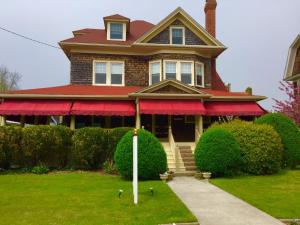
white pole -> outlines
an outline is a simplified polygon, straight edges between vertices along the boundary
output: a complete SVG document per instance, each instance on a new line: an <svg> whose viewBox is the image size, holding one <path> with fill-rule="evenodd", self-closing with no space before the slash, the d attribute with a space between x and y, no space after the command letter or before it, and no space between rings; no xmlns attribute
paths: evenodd
<svg viewBox="0 0 300 225"><path fill-rule="evenodd" d="M138 202L138 140L137 129L134 129L133 142L133 190L134 200L134 204L137 204Z"/></svg>

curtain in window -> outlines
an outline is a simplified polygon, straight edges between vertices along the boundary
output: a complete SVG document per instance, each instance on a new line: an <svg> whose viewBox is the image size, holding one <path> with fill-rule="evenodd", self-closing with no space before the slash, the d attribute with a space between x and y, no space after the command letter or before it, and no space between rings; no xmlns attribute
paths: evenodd
<svg viewBox="0 0 300 225"><path fill-rule="evenodd" d="M113 39L123 39L123 24L113 23L111 23L110 26L110 38Z"/></svg>
<svg viewBox="0 0 300 225"><path fill-rule="evenodd" d="M152 63L151 66L151 83L154 84L159 82L160 80L160 63Z"/></svg>
<svg viewBox="0 0 300 225"><path fill-rule="evenodd" d="M192 84L192 63L181 63L181 81L184 83L188 84Z"/></svg>
<svg viewBox="0 0 300 225"><path fill-rule="evenodd" d="M121 63L112 63L111 66L111 84L118 84L118 85L122 84L123 67L123 64Z"/></svg>
<svg viewBox="0 0 300 225"><path fill-rule="evenodd" d="M166 70L165 75L166 73L166 79L176 80L176 62L166 62Z"/></svg>
<svg viewBox="0 0 300 225"><path fill-rule="evenodd" d="M203 86L203 78L202 69L202 65L200 64L196 64L196 85Z"/></svg>
<svg viewBox="0 0 300 225"><path fill-rule="evenodd" d="M106 84L106 63L96 63L95 66L95 83L98 84Z"/></svg>
<svg viewBox="0 0 300 225"><path fill-rule="evenodd" d="M180 29L173 28L172 31L172 44L183 44L183 31L184 30Z"/></svg>

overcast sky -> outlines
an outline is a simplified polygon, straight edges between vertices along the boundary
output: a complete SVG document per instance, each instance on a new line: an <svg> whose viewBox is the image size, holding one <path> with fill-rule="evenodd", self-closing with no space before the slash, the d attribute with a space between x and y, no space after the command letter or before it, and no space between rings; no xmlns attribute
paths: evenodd
<svg viewBox="0 0 300 225"><path fill-rule="evenodd" d="M247 86L251 86L255 94L266 95L269 99L261 103L265 107L271 110L273 103L272 98L283 98L283 94L278 89L279 82L283 76L289 46L300 31L300 0L218 0L217 17L217 38L229 48L217 59L217 68L225 83L232 83L232 91L244 91ZM117 13L121 14L132 19L142 19L156 24L176 8L180 6L204 26L204 9L205 0L75 0L45 0L41 1L31 0L2 0L0 10L0 26L45 42L56 45L60 41L72 36L71 31L83 28L103 28L103 22L102 17ZM70 64L68 59L60 50L36 44L4 32L0 30L0 65L5 65L12 71L17 71L23 76L20 85L22 89L43 87L68 84L69 80Z"/></svg>

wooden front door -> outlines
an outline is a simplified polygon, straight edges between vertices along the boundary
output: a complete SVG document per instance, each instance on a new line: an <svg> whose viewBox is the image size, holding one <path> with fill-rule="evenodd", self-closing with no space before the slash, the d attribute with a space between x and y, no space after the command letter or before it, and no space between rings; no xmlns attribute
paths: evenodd
<svg viewBox="0 0 300 225"><path fill-rule="evenodd" d="M194 142L195 140L195 125L194 116L172 116L172 121L171 119L172 125L172 132L176 143L177 142Z"/></svg>

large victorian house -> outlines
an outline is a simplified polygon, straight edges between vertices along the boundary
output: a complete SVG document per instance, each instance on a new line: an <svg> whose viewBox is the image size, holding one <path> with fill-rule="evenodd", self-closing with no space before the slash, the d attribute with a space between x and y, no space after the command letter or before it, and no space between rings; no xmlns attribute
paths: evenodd
<svg viewBox="0 0 300 225"><path fill-rule="evenodd" d="M115 15L104 17L104 29L85 29L73 31L73 37L58 43L70 61L71 66L70 77L70 84L64 86L12 91L0 95L2 102L0 106L0 113L4 125L6 119L18 121L22 124L48 124L52 115L59 118L59 122L67 125L74 129L89 126L93 126L110 128L126 126L146 129L150 131L161 140L168 154L169 167L178 171L193 170L195 165L189 163L188 159L195 143L199 138L204 129L220 117L235 116L250 119L263 114L264 110L256 102L266 97L254 95L250 92L231 92L223 82L216 69L216 61L218 57L226 48L216 37L216 0L207 0L205 6L206 28L203 27L182 9L178 8L156 25L142 20L133 21L121 15Z"/></svg>
<svg viewBox="0 0 300 225"><path fill-rule="evenodd" d="M300 87L300 33L292 44L289 50L287 64L286 66L284 80L293 82L295 87L297 86Z"/></svg>

